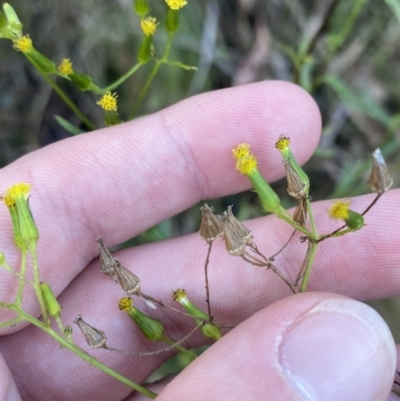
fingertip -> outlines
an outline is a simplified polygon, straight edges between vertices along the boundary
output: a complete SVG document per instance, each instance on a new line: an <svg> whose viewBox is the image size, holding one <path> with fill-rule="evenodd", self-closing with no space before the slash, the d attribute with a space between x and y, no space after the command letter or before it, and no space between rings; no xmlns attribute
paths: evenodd
<svg viewBox="0 0 400 401"><path fill-rule="evenodd" d="M168 386L160 396L160 400L172 400L179 394L190 400L220 398L234 400L247 400L272 399L276 401L304 400L323 401L338 400L344 401L357 399L368 400L386 400L392 386L396 355L394 343L389 330L378 314L366 305L339 295L319 293L309 293L288 297L262 310L237 327L202 355Z"/></svg>

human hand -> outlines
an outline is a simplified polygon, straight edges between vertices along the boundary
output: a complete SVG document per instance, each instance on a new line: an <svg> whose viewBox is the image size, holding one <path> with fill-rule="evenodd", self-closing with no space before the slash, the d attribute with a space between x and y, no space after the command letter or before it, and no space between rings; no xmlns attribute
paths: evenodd
<svg viewBox="0 0 400 401"><path fill-rule="evenodd" d="M196 96L162 111L135 121L62 141L27 155L0 171L2 191L14 182L27 182L33 184L30 205L41 235L38 248L41 276L59 297L63 322L70 325L79 312L90 323L106 332L109 344L120 349L143 350L151 349L127 316L118 310L118 301L123 295L119 286L99 272L98 247L94 239L102 236L110 248L200 201L249 189L249 181L235 171L230 150L239 143L249 142L259 159L259 168L269 182L284 176L284 167L273 145L280 134L290 135L293 151L299 163L304 163L317 147L321 126L319 112L312 99L295 85L281 82L264 82ZM383 196L366 217L367 226L358 232L320 243L308 289L319 292L292 295L284 283L270 271L246 264L242 259L229 256L219 240L213 248L209 274L213 311L216 321L238 325L198 358L165 388L161 384L154 387L159 400L269 400L280 401L303 400L387 400L396 366L395 345L386 325L372 309L357 301L397 295L400 282L399 212L399 190L392 190ZM0 339L0 350L5 357L0 364L0 401L20 400L12 374L23 400L141 400L145 398L82 361L35 327L18 327L1 330L3 334L15 332ZM198 233L187 236L116 252L115 256L141 279L143 291L168 302L172 290L183 287L197 305L204 305L204 261L207 249ZM167 356L143 357L128 356L103 350L88 350L97 358L134 381L141 382L164 361ZM278 250L291 233L291 227L271 216L247 222L261 251L268 255ZM8 209L0 206L1 237L0 248L12 266L19 265L19 256L13 244ZM305 245L293 240L288 251L277 257L277 265L291 277L295 276L305 253ZM154 315L160 317L170 337L181 338L193 327L193 322L186 318L159 310ZM0 271L0 300L13 300L17 282L4 271ZM326 213L328 201L314 204L315 217L322 232L329 232L333 225ZM27 290L24 299L25 310L39 315L35 294ZM370 203L373 194L352 199L352 209L361 210ZM190 348L206 342L199 333L187 340ZM86 349L82 334L74 327L74 339ZM0 310L1 321L5 319L4 311Z"/></svg>

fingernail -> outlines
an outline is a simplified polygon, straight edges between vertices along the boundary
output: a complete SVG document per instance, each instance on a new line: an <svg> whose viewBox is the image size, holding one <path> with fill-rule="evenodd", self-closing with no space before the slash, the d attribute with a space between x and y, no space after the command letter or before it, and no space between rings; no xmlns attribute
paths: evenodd
<svg viewBox="0 0 400 401"><path fill-rule="evenodd" d="M323 300L305 315L293 324L285 334L280 345L280 362L284 373L289 383L293 385L302 399L312 401L344 401L384 399L388 395L393 379L396 363L396 351L394 341L387 326L379 315L371 308L357 301L344 299Z"/></svg>

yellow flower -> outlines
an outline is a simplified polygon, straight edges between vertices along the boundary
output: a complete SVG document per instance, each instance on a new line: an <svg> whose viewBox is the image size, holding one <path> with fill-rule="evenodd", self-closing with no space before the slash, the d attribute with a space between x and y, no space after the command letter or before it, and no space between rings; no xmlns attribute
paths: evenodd
<svg viewBox="0 0 400 401"><path fill-rule="evenodd" d="M12 222L14 242L20 250L25 251L29 249L32 250L36 249L36 245L39 238L39 233L28 204L29 193L31 186L30 184L23 183L19 183L13 185L7 189L3 198L6 205L8 207Z"/></svg>
<svg viewBox="0 0 400 401"><path fill-rule="evenodd" d="M73 70L72 64L70 60L71 59L63 59L59 66L58 65L58 70L60 73L69 76L67 75L72 75L74 71Z"/></svg>
<svg viewBox="0 0 400 401"><path fill-rule="evenodd" d="M250 145L246 143L243 143L238 145L232 150L233 156L237 160L242 158L247 157L250 155Z"/></svg>
<svg viewBox="0 0 400 401"><path fill-rule="evenodd" d="M121 298L119 302L119 309L124 311L128 312L132 309L133 305L133 301L132 298L128 297L123 297L125 298Z"/></svg>
<svg viewBox="0 0 400 401"><path fill-rule="evenodd" d="M257 168L258 163L256 158L253 154L249 154L249 155L250 156L239 159L236 164L236 168L241 174L245 174L247 175Z"/></svg>
<svg viewBox="0 0 400 401"><path fill-rule="evenodd" d="M282 136L281 135L275 145L276 147L279 151L283 151L288 149L290 144L290 138Z"/></svg>
<svg viewBox="0 0 400 401"><path fill-rule="evenodd" d="M6 192L4 196L4 201L7 207L14 207L16 204L16 199L21 198L25 200L27 200L31 186L30 184L24 183L19 183L13 185L6 190Z"/></svg>
<svg viewBox="0 0 400 401"><path fill-rule="evenodd" d="M350 201L335 201L331 206L329 209L328 213L331 218L341 220L345 220L349 218Z"/></svg>
<svg viewBox="0 0 400 401"><path fill-rule="evenodd" d="M29 52L33 47L32 41L27 34L21 38L13 41L13 46L15 50L25 53Z"/></svg>
<svg viewBox="0 0 400 401"><path fill-rule="evenodd" d="M100 100L95 103L100 106L105 110L108 111L117 111L117 94L115 93L111 94L108 90Z"/></svg>
<svg viewBox="0 0 400 401"><path fill-rule="evenodd" d="M183 0L165 0L169 8L173 9L174 10L178 10L184 7L187 3L187 1Z"/></svg>
<svg viewBox="0 0 400 401"><path fill-rule="evenodd" d="M152 17L148 17L141 22L141 28L143 32L146 36L149 36L154 35L155 32L157 28L156 18Z"/></svg>

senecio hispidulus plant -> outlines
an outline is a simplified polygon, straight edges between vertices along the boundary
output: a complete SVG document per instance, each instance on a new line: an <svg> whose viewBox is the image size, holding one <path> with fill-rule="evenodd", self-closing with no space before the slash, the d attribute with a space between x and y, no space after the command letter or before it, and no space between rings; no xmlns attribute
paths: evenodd
<svg viewBox="0 0 400 401"><path fill-rule="evenodd" d="M293 227L293 233L281 249L271 256L265 256L258 247L251 231L235 217L230 206L222 215L215 215L212 208L206 204L201 208L202 214L200 234L209 246L204 265L207 312L194 304L183 289L174 290L172 300L181 306L173 307L163 301L141 291L141 280L114 257L106 247L102 238L96 239L99 246L101 272L107 275L119 285L124 296L119 300L118 308L127 314L148 341L164 343L163 348L154 351L124 350L110 346L105 331L91 325L79 313L74 321L79 330L74 334L72 326L62 321L62 309L49 284L40 280L40 271L36 253L39 234L28 203L31 186L26 183L19 183L10 187L2 197L11 217L14 242L21 255L20 268L11 267L7 262L4 254L0 252L0 267L16 277L19 283L13 303L0 301L0 307L12 311L15 315L9 320L0 322L0 327L11 326L24 321L34 325L48 334L60 344L90 364L150 398L155 398L157 394L106 366L78 345L74 340L75 335L83 335L89 348L140 356L150 356L173 350L186 354L193 361L198 355L181 345L194 333L199 330L208 340L217 341L222 337L222 330L231 327L217 322L211 312L208 272L213 242L218 238L223 238L228 254L241 257L247 263L270 270L280 278L294 294L306 291L318 245L322 241L354 232L363 228L365 215L385 192L391 187L392 181L380 150L376 149L372 156L372 171L369 181L370 189L378 195L362 213L351 210L349 200L335 201L328 211L331 218L343 221L343 225L330 233L319 235L310 202L310 181L299 165L290 149L290 139L281 135L275 145L282 156L286 172L288 193L299 202L293 214L284 209L279 198L259 172L255 155L251 153L249 144L240 144L233 151L237 171L247 176L259 197L262 208ZM181 9L188 3L184 0L166 0L165 28L169 36L163 56L157 60L153 46L153 37L156 32L158 23L155 17L149 15L150 8L147 0L133 0L134 11L139 17L143 38L137 53L137 62L126 74L106 88L99 88L89 76L75 71L70 59L63 59L58 66L35 48L31 38L22 32L22 24L13 8L7 2L0 13L0 38L11 40L15 49L23 54L33 66L86 125L90 129L96 128L55 82L53 75L70 82L82 91L89 91L103 96L96 102L104 111L105 125L115 125L123 121L118 113L117 96L114 90L153 58L155 64L128 118L132 118L136 113L160 67L165 63L189 70L194 68L168 59L173 37L178 30ZM134 297L141 298L150 309L165 308L193 320L193 329L178 341L170 339L161 320L155 319L135 306ZM298 230L302 235L299 239L308 246L303 261L300 265L296 277L290 277L276 262L276 258L288 245ZM28 284L34 289L41 312L41 318L36 318L25 311L22 306L25 288ZM69 124L63 124L72 134L77 132Z"/></svg>
<svg viewBox="0 0 400 401"><path fill-rule="evenodd" d="M89 75L78 72L74 70L72 61L65 57L58 65L35 48L33 41L29 35L23 33L23 26L11 4L5 3L0 14L0 38L11 40L16 51L21 52L52 88L85 125L90 130L94 130L96 127L71 99L52 77L60 78L69 82L82 91L91 92L102 97L96 102L104 111L104 123L108 126L116 125L123 122L118 112L117 99L117 93L113 92L115 90L142 67L146 65L153 59L154 65L127 117L128 121L134 117L147 94L154 79L162 65L169 65L188 70L196 70L195 67L186 65L178 61L171 61L169 57L174 35L179 30L181 9L188 3L184 0L166 0L165 29L168 37L162 57L157 58L157 53L153 47L153 38L156 33L159 24L156 18L150 15L151 10L147 0L133 0L133 9L140 21L140 27L143 35L142 40L136 55L136 62L126 73L113 83L104 88L97 86ZM59 116L58 121L70 134L77 134L82 132L81 130Z"/></svg>
<svg viewBox="0 0 400 401"><path fill-rule="evenodd" d="M173 350L186 354L193 361L198 355L181 345L194 333L199 330L208 340L217 341L222 337L222 329L231 327L217 323L211 312L208 271L213 241L222 237L229 255L239 256L246 262L273 272L285 283L293 294L306 291L318 244L330 238L341 236L360 230L364 225L364 216L384 193L392 186L392 180L380 150L375 150L372 155L372 169L369 181L370 189L377 194L369 206L361 213L351 210L349 200L344 200L333 202L328 212L330 217L343 221L343 225L332 232L322 235L318 234L310 202L310 183L307 176L298 164L289 147L290 140L282 135L276 143L276 147L282 155L286 171L288 193L299 202L293 215L283 208L279 198L258 170L256 156L250 152L249 144L240 144L233 151L237 170L248 177L261 202L263 209L274 214L294 228L293 233L280 250L267 258L257 246L251 231L235 217L230 206L222 215L215 215L212 208L206 204L201 208L202 216L200 234L209 246L204 264L207 312L195 305L183 289L174 290L172 300L180 304L183 310L168 305L161 300L141 291L141 279L120 263L106 247L102 238L95 239L99 246L101 272L116 282L124 294L118 305L119 309L125 312L149 341L166 343L162 348L154 351L120 350L108 344L106 333L86 322L79 313L74 321L84 337L90 349L104 349L109 351L140 356L150 356ZM27 321L45 332L65 347L90 364L150 398L155 398L156 394L108 367L92 356L74 341L72 327L62 322L62 309L49 284L41 281L36 251L39 235L28 201L31 187L25 183L19 183L8 188L2 198L9 211L12 223L14 243L21 253L21 266L17 270L8 264L4 255L0 253L0 266L19 279L19 283L14 302L10 303L0 301L0 307L14 312L15 318L0 323L0 328ZM193 320L193 329L178 341L172 340L165 331L163 323L137 308L134 303L134 297L140 297L150 309L165 308ZM296 277L288 277L282 268L278 268L275 261L280 252L288 246L296 231L302 233L300 240L307 243L307 250ZM36 318L25 311L22 306L25 284L34 288L42 317ZM32 261L32 275L27 271L29 255ZM398 391L394 386L393 391Z"/></svg>

